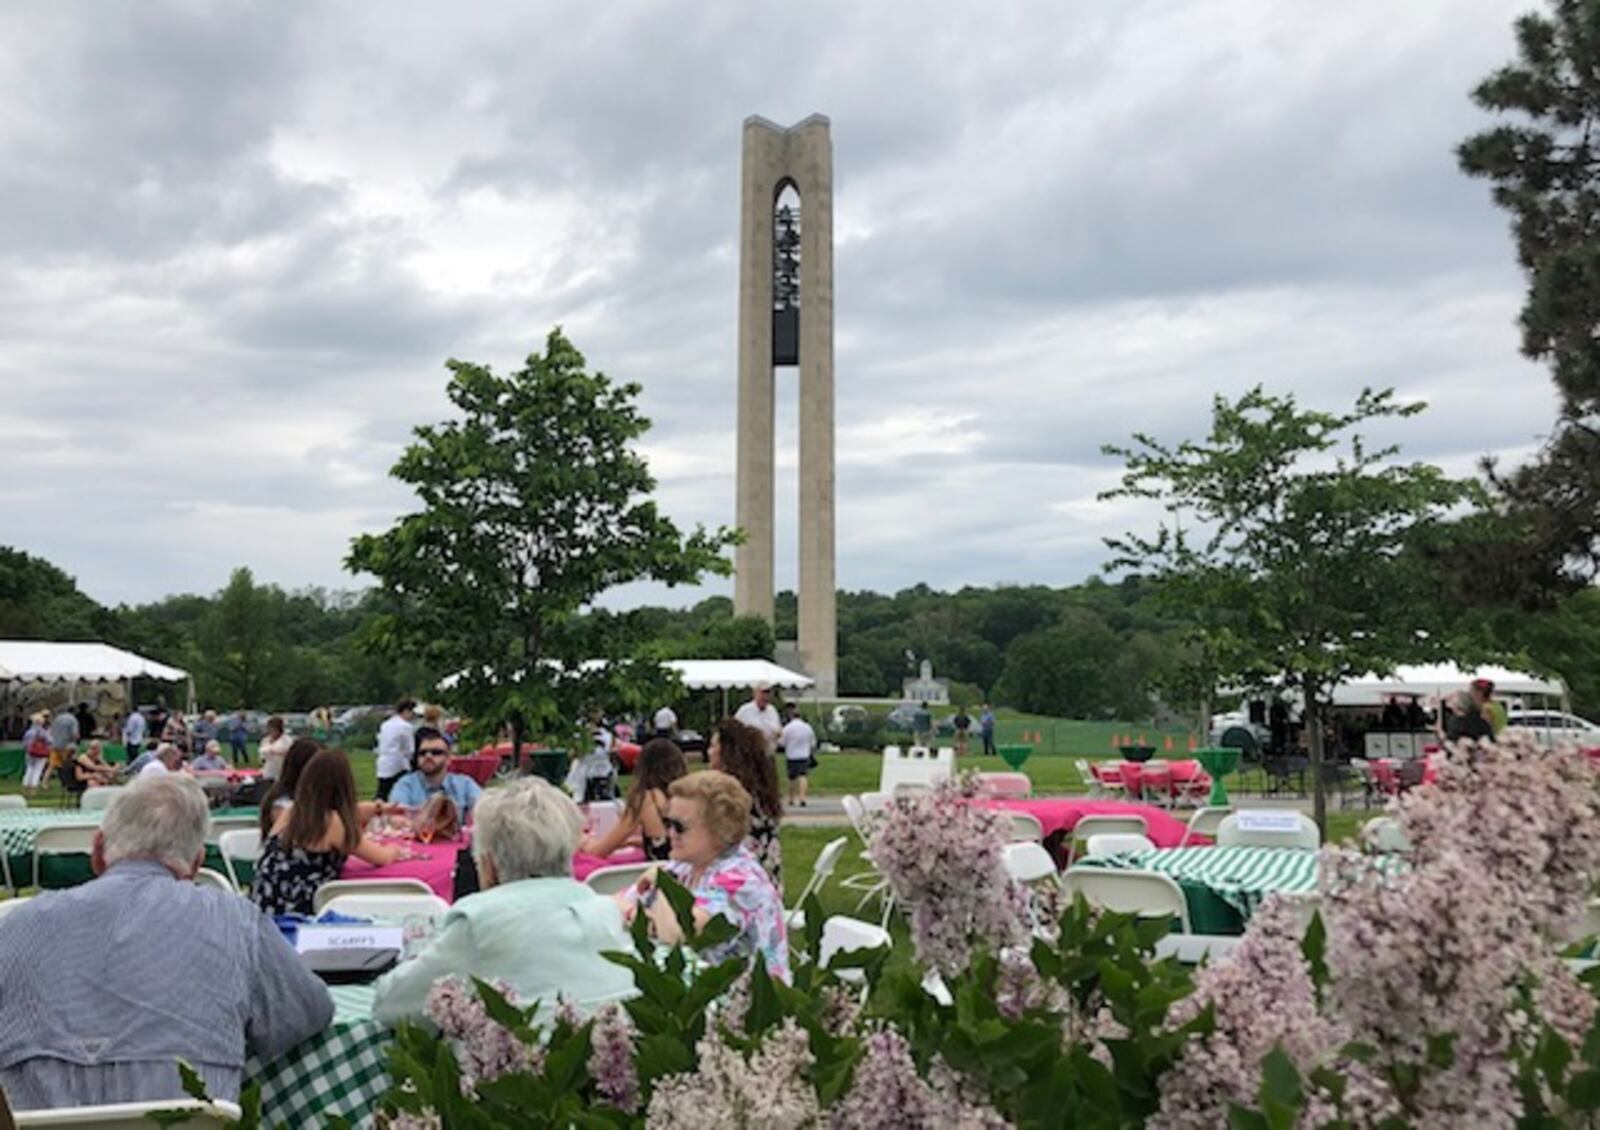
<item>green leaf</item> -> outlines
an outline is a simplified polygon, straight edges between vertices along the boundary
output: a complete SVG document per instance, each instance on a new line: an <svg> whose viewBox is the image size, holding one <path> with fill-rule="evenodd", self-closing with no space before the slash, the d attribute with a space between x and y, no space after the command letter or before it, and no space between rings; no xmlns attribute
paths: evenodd
<svg viewBox="0 0 1600 1130"><path fill-rule="evenodd" d="M1594 1111L1600 1108L1600 1071L1586 1070L1574 1075L1567 1088L1568 1101L1577 1111Z"/></svg>
<svg viewBox="0 0 1600 1130"><path fill-rule="evenodd" d="M1313 912L1312 919L1302 940L1301 947L1302 954L1307 962L1312 980L1319 993L1329 980L1329 972L1325 961L1326 939L1326 929L1320 911Z"/></svg>

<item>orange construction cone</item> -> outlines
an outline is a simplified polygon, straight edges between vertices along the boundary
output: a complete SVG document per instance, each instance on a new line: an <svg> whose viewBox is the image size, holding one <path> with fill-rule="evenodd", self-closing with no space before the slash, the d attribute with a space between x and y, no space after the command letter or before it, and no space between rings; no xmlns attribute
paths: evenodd
<svg viewBox="0 0 1600 1130"><path fill-rule="evenodd" d="M1192 733L1188 735L1188 752L1194 752L1198 749L1196 735Z"/></svg>
<svg viewBox="0 0 1600 1130"><path fill-rule="evenodd" d="M1142 747L1147 745L1146 736L1142 731L1139 736L1139 740L1138 744Z"/></svg>
<svg viewBox="0 0 1600 1130"><path fill-rule="evenodd" d="M1169 733L1165 739L1164 748L1166 752L1172 752L1174 749L1174 745L1172 737Z"/></svg>
<svg viewBox="0 0 1600 1130"><path fill-rule="evenodd" d="M1111 737L1111 748L1114 750L1121 747L1121 740L1120 735L1113 733Z"/></svg>

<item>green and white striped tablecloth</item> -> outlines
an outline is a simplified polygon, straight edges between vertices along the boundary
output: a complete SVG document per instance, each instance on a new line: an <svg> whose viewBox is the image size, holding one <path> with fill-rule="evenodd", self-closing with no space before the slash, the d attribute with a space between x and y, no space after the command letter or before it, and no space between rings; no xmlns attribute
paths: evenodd
<svg viewBox="0 0 1600 1130"><path fill-rule="evenodd" d="M1209 889L1247 920L1270 894L1278 892L1310 894L1317 890L1319 852L1302 849L1252 846L1203 846L1161 849L1081 860L1086 865L1148 870L1164 873L1181 884L1192 883Z"/></svg>
<svg viewBox="0 0 1600 1130"><path fill-rule="evenodd" d="M263 1120L267 1126L321 1127L330 1115L342 1115L358 1127L371 1125L371 1116L388 1087L387 1051L392 1033L372 1018L373 989L371 985L330 986L336 1009L335 1019L328 1029L265 1065L252 1056L245 1067L245 1080L261 1085Z"/></svg>
<svg viewBox="0 0 1600 1130"><path fill-rule="evenodd" d="M12 856L32 855L35 839L40 828L50 826L98 826L103 813L96 811L86 812L70 809L31 809L0 810L0 851Z"/></svg>

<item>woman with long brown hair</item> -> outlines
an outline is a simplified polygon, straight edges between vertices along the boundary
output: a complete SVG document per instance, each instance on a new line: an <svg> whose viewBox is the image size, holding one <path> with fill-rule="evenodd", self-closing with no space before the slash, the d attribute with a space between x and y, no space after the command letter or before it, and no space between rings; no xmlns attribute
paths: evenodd
<svg viewBox="0 0 1600 1130"><path fill-rule="evenodd" d="M347 859L353 855L379 868L412 856L403 849L379 844L363 836L354 777L347 757L342 750L324 750L311 757L300 773L292 805L279 809L263 845L251 890L251 899L269 914L312 913L315 892L322 884L338 878Z"/></svg>
<svg viewBox="0 0 1600 1130"><path fill-rule="evenodd" d="M598 839L584 838L579 845L580 852L607 858L637 833L647 860L665 860L671 856L665 819L668 803L668 791L672 783L687 774L687 764L681 749L669 739L655 738L643 745L633 772L633 780L622 813L614 826Z"/></svg>
<svg viewBox="0 0 1600 1130"><path fill-rule="evenodd" d="M715 725L709 744L708 753L712 767L733 776L750 796L752 802L750 828L747 846L769 875L778 891L782 893L780 826L783 810L780 790L773 755L768 752L763 732L731 718L725 718Z"/></svg>
<svg viewBox="0 0 1600 1130"><path fill-rule="evenodd" d="M323 747L318 741L308 738L300 738L294 740L281 760L281 773L260 800L260 828L263 841L270 835L277 817L284 808L292 805L295 791L304 768Z"/></svg>

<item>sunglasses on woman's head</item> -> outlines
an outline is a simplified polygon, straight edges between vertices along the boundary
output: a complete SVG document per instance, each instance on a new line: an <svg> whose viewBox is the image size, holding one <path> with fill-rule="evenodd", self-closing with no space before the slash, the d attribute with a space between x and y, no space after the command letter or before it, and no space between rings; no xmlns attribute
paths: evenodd
<svg viewBox="0 0 1600 1130"><path fill-rule="evenodd" d="M671 834L685 835L689 830L689 826L682 821L673 817L663 817L663 824L670 835Z"/></svg>

